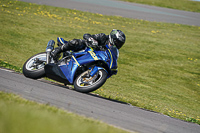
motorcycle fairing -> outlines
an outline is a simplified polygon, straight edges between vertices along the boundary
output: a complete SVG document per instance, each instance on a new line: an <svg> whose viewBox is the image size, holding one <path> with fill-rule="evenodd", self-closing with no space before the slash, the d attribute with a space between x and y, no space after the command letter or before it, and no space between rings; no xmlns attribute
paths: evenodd
<svg viewBox="0 0 200 133"><path fill-rule="evenodd" d="M67 64L61 65L59 66L65 76L71 85L72 83L73 85L74 76L76 71L79 65L80 67L80 64L79 63L73 55L71 59Z"/></svg>
<svg viewBox="0 0 200 133"><path fill-rule="evenodd" d="M110 62L108 63L111 70L112 75L113 74L117 74L118 70L117 68L118 68L117 64L117 60L119 56L119 52L117 48L115 47L117 46L110 46L110 48L107 44L106 47L108 48L107 51L108 56L109 54Z"/></svg>
<svg viewBox="0 0 200 133"><path fill-rule="evenodd" d="M46 65L45 66L45 73L48 78L61 82L66 84L70 84L69 83L67 79L58 65L51 63Z"/></svg>
<svg viewBox="0 0 200 133"><path fill-rule="evenodd" d="M57 37L57 42L59 47L60 46L64 45L69 42L67 41L66 41L62 38L61 37Z"/></svg>
<svg viewBox="0 0 200 133"><path fill-rule="evenodd" d="M105 69L106 70L108 74L108 79L112 74L116 74L117 72L116 67L117 69L117 61L118 55L117 57L115 52L114 54L112 47L107 46L108 49L105 51L96 51L90 48L88 48L83 52L74 53L70 61L63 65L59 65L60 69L64 75L66 80L68 80L70 84L73 84L74 80L74 77L79 66L81 66L87 64L100 62L102 63L104 67L100 67L100 66L97 67L91 71L91 75L94 75L97 71L101 69Z"/></svg>
<svg viewBox="0 0 200 133"><path fill-rule="evenodd" d="M67 64L61 65L59 66L63 73L71 84L73 84L75 74L78 67L82 65L90 63L95 61L94 57L95 57L97 61L98 57L94 55L96 53L93 52L93 53L91 51L89 52L83 51L85 52L74 53L71 59ZM93 55L92 57L91 53L92 53Z"/></svg>

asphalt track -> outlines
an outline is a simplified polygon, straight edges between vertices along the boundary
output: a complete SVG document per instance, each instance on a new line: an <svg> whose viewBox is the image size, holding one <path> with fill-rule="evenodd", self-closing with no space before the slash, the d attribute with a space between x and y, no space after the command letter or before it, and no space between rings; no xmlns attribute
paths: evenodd
<svg viewBox="0 0 200 133"><path fill-rule="evenodd" d="M107 123L130 131L134 131L144 133L199 133L200 129L200 126L196 124L186 122L176 119L157 113L145 110L132 106L128 104L103 98L92 94L85 94L74 91L66 87L56 84L51 83L43 80L34 80L26 78L22 75L11 71L5 70L0 69L0 91L10 92L18 94L27 99L46 104L48 104L62 108L75 113L100 120ZM126 17L149 20L152 21L162 21L172 23L176 23L192 25L199 25L200 20L199 13L186 12L168 9L163 9L155 7L146 8L146 6L142 5L132 4L124 2L118 2L126 5L118 7L120 5L112 3L112 2L116 1L109 1L110 3L106 4L105 0L101 0L98 2L95 0L76 0L72 1L66 0L23 0L25 1L67 8L78 9L85 11L95 12L104 14L109 15L120 15ZM138 15L138 12L142 12L142 14ZM134 9L130 9L133 5Z"/></svg>
<svg viewBox="0 0 200 133"><path fill-rule="evenodd" d="M145 5L126 2L113 0L20 0L22 1L35 3L45 5L74 9L96 13L98 13L106 15L114 15L131 18L137 19L141 19L151 21L163 22L190 25L200 26L200 13L190 12L171 9Z"/></svg>
<svg viewBox="0 0 200 133"><path fill-rule="evenodd" d="M107 99L91 94L85 94L77 92L64 86L47 81L43 80L33 80L25 77L21 74L13 72L9 70L3 69L0 68L0 91L11 92L19 95L27 99L42 103L47 104L68 110L69 111L92 118L100 120L111 125L113 125L129 131L139 132L144 133L199 133L200 129L200 126L196 124L183 121L163 115L158 113L145 110L129 105L129 104Z"/></svg>

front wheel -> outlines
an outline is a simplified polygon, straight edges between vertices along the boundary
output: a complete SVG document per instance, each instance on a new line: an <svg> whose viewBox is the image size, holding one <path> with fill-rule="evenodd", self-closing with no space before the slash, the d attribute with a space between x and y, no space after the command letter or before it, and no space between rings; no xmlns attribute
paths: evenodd
<svg viewBox="0 0 200 133"><path fill-rule="evenodd" d="M46 63L46 52L41 52L43 53L39 53L31 57L24 63L23 68L23 72L24 76L29 77L27 78L37 79L45 76L45 72L44 67Z"/></svg>
<svg viewBox="0 0 200 133"><path fill-rule="evenodd" d="M104 84L107 79L107 72L105 70L101 69L102 70L98 70L98 71L93 77L89 75L90 71L89 70L84 72L77 77L74 83L74 86L75 90L81 92L86 93L91 92L99 88Z"/></svg>

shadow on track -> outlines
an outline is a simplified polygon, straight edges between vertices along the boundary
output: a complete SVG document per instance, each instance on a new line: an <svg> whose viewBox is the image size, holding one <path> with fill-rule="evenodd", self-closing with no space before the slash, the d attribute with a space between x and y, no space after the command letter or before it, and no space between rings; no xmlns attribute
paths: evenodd
<svg viewBox="0 0 200 133"><path fill-rule="evenodd" d="M83 93L76 91L77 92L81 94L83 94L95 97L107 100L118 103L130 105L131 104L122 101L114 100L116 99L107 98L103 97L91 92L89 93ZM61 83L57 82L55 82L43 79L39 79L39 81L53 85L64 88L65 89L66 89L70 90L75 91L73 87L69 86L66 86Z"/></svg>

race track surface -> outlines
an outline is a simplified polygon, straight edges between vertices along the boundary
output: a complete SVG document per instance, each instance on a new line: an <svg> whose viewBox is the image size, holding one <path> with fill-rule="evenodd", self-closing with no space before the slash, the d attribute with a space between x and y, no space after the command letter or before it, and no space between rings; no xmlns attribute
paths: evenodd
<svg viewBox="0 0 200 133"><path fill-rule="evenodd" d="M141 19L151 21L163 22L172 23L200 26L200 13L190 12L171 9L145 5L126 2L114 0L20 0L22 1L35 3L45 5L49 5L53 6L79 10L84 11L85 11L107 15L114 15L131 18L137 19Z"/></svg>
<svg viewBox="0 0 200 133"><path fill-rule="evenodd" d="M86 94L80 93L63 86L56 84L50 83L44 80L35 80L29 79L20 74L10 71L4 69L0 69L0 91L11 92L20 95L25 98L31 100L42 103L51 105L62 108L75 113L100 120L107 123L130 131L134 131L144 133L199 133L200 129L200 126L196 124L186 122L176 119L157 113L145 110L132 106L128 104L103 98L92 94Z"/></svg>

